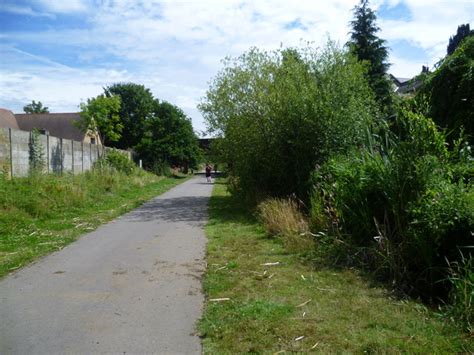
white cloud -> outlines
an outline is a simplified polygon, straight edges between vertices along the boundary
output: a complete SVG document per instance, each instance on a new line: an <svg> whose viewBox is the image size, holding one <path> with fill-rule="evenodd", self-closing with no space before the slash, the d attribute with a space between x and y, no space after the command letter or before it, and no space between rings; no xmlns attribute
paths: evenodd
<svg viewBox="0 0 474 355"><path fill-rule="evenodd" d="M84 12L88 10L88 8L94 3L90 0L36 0L35 2L44 9L49 12L56 13L71 13Z"/></svg>
<svg viewBox="0 0 474 355"><path fill-rule="evenodd" d="M423 61L417 60L410 60L402 57L396 56L391 56L391 64L390 71L394 76L399 77L411 78L412 77L419 74L421 72L422 66L429 66L429 63Z"/></svg>
<svg viewBox="0 0 474 355"><path fill-rule="evenodd" d="M416 46L421 48L427 52L428 56L432 58L431 63L432 65L446 54L446 48L449 37L455 33L457 26L463 23L472 23L474 18L474 3L470 1L423 0L403 0L404 5L410 10L411 15L409 20L389 20L379 19L379 24L382 29L381 36L389 41L394 40L405 40Z"/></svg>
<svg viewBox="0 0 474 355"><path fill-rule="evenodd" d="M302 41L312 41L316 45L322 45L328 36L342 44L347 42L352 9L359 0L299 1L275 0L271 1L205 0L197 1L93 0L34 0L34 9L53 14L76 14L84 18L87 28L54 29L32 32L4 32L0 38L23 51L12 53L0 65L0 104L16 102L14 109L18 110L33 99L40 100L54 111L77 109L80 100L97 95L105 85L119 81L130 81L143 84L151 89L155 96L179 105L193 118L196 130L205 129L195 107L207 88L207 84L220 68L220 60L228 55L236 56L254 46L267 49L274 49L282 46L298 46ZM407 0L373 0L373 8L379 8L383 3L392 8L402 2L412 14L402 20L385 20L379 16L378 23L382 29L381 36L390 42L404 40L424 51L432 59L431 63L415 63L408 54L392 52L390 60L393 64L392 71L399 76L409 76L418 73L422 64L432 64L444 53L448 39L460 23L473 22L473 5L467 1ZM66 50L88 66L77 68L62 68L60 62L48 63L48 59L25 51L29 43ZM289 26L297 20L299 26Z"/></svg>
<svg viewBox="0 0 474 355"><path fill-rule="evenodd" d="M36 11L31 8L32 7L26 6L22 6L14 4L10 4L6 3L2 5L1 10L6 12L9 13L20 15L25 15L35 17L54 17L53 15L46 13Z"/></svg>

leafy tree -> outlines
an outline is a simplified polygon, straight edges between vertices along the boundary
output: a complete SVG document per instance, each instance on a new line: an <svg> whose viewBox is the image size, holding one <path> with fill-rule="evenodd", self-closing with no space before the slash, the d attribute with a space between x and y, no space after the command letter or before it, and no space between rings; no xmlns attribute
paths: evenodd
<svg viewBox="0 0 474 355"><path fill-rule="evenodd" d="M33 100L32 103L28 104L23 107L24 112L28 114L41 113L49 113L48 107L43 107L43 103L42 105L41 101L35 102L35 100Z"/></svg>
<svg viewBox="0 0 474 355"><path fill-rule="evenodd" d="M467 24L458 25L457 32L454 36L450 37L449 42L447 48L447 55L449 55L453 54L455 50L460 44L465 37L469 36L474 34L474 31L472 31L471 32L469 23Z"/></svg>
<svg viewBox="0 0 474 355"><path fill-rule="evenodd" d="M123 126L122 134L120 139L112 145L118 148L125 149L133 147L139 143L144 135L147 125L147 121L153 116L154 99L149 89L142 85L131 83L116 83L104 89L106 96L118 95L121 99L121 103L119 115Z"/></svg>
<svg viewBox="0 0 474 355"><path fill-rule="evenodd" d="M235 59L227 59L224 68L213 81L205 97L199 107L211 132L220 136L219 146L222 162L226 163L237 189L252 197L260 193L267 195L287 195L295 193L304 198L308 190L308 182L312 170L332 153L345 151L350 147L360 144L371 121L374 106L371 92L365 79L365 69L354 57L330 45L320 53L310 48L295 50L268 52L253 49Z"/></svg>
<svg viewBox="0 0 474 355"><path fill-rule="evenodd" d="M430 109L429 114L440 127L447 129L451 141L460 133L461 127L464 127L465 131L470 137L471 143L474 136L474 36L468 36L461 44L452 55L445 57L441 64L428 78L424 86L419 95L428 99L430 104Z"/></svg>
<svg viewBox="0 0 474 355"><path fill-rule="evenodd" d="M380 29L376 24L376 15L369 7L369 0L360 0L359 5L355 6L353 10L354 18L350 23L352 27L351 36L348 46L358 59L367 63L368 67L368 81L370 86L374 92L377 101L381 106L385 110L389 109L392 101L392 89L391 84L387 76L387 71L389 67L388 58L388 49L385 45L386 41L377 37L377 33Z"/></svg>
<svg viewBox="0 0 474 355"><path fill-rule="evenodd" d="M167 102L160 102L155 99L153 112L154 114L147 122L146 132L139 144L136 146L136 150L142 160L143 158L145 168L151 169L156 165L164 163L171 166L178 166L183 167L185 171L189 168L195 168L199 162L200 154L197 137L194 133L191 121L180 108Z"/></svg>
<svg viewBox="0 0 474 355"><path fill-rule="evenodd" d="M84 131L90 130L100 135L101 140L104 145L109 142L117 142L121 137L121 133L123 129L123 125L118 114L120 110L121 104L120 96L114 95L108 97L102 94L94 98L87 99L87 103L81 103L80 105L81 113L80 114L82 119L78 125Z"/></svg>

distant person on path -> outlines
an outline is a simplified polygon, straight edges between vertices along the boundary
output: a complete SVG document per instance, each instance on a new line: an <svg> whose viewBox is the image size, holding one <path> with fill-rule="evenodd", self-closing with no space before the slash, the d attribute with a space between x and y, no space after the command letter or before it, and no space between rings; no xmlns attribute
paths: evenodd
<svg viewBox="0 0 474 355"><path fill-rule="evenodd" d="M205 172L206 178L208 183L212 183L211 172L212 170L211 166L207 163L205 168Z"/></svg>

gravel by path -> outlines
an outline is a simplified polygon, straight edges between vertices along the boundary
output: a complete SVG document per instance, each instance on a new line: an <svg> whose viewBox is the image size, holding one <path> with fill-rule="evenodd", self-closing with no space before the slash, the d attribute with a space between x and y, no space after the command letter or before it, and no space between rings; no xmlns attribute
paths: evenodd
<svg viewBox="0 0 474 355"><path fill-rule="evenodd" d="M205 183L205 177L196 177L178 186L129 213L101 227L60 251L0 281L0 354L115 353L125 353L196 354L201 352L200 340L195 333L195 322L201 315L203 300L200 280L205 268L205 239L203 227L207 217L207 205L213 185Z"/></svg>

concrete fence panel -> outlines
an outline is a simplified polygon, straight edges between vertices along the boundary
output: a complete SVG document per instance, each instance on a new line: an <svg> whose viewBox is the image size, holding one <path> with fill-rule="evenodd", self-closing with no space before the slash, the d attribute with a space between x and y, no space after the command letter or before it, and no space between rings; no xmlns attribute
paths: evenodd
<svg viewBox="0 0 474 355"><path fill-rule="evenodd" d="M72 140L62 139L62 143L63 161L63 172L73 172L73 153Z"/></svg>
<svg viewBox="0 0 474 355"><path fill-rule="evenodd" d="M61 174L63 170L62 166L63 158L61 143L61 139L53 136L49 136L49 148L48 146L49 154L49 172L52 173Z"/></svg>
<svg viewBox="0 0 474 355"><path fill-rule="evenodd" d="M73 167L73 173L75 174L79 174L83 172L83 159L82 142L72 141L72 146L73 164L72 169Z"/></svg>
<svg viewBox="0 0 474 355"><path fill-rule="evenodd" d="M48 136L44 135L40 135L38 136L39 140L39 144L41 148L41 152L44 165L43 167L43 171L46 172L47 172L48 166ZM30 135L30 143L31 141L31 133Z"/></svg>
<svg viewBox="0 0 474 355"><path fill-rule="evenodd" d="M92 168L91 159L91 144L87 143L83 143L83 161L84 171L90 170Z"/></svg>
<svg viewBox="0 0 474 355"><path fill-rule="evenodd" d="M30 142L30 132L10 129L10 136L11 162L12 176L24 176L28 175L29 171Z"/></svg>
<svg viewBox="0 0 474 355"><path fill-rule="evenodd" d="M11 174L11 170L10 159L11 161L10 152L11 152L10 145L10 130L7 128L0 128L0 173L4 173L9 175Z"/></svg>
<svg viewBox="0 0 474 355"><path fill-rule="evenodd" d="M94 163L112 149L103 146L70 140L47 135L39 135L39 145L42 150L42 157L45 163L44 171L48 173L54 173L58 174L67 173L71 173L78 174L91 169ZM32 132L18 130L9 128L0 128L0 174L6 174L16 177L28 176L30 170L30 160L32 136ZM130 159L132 153L125 151L120 151L127 155Z"/></svg>

